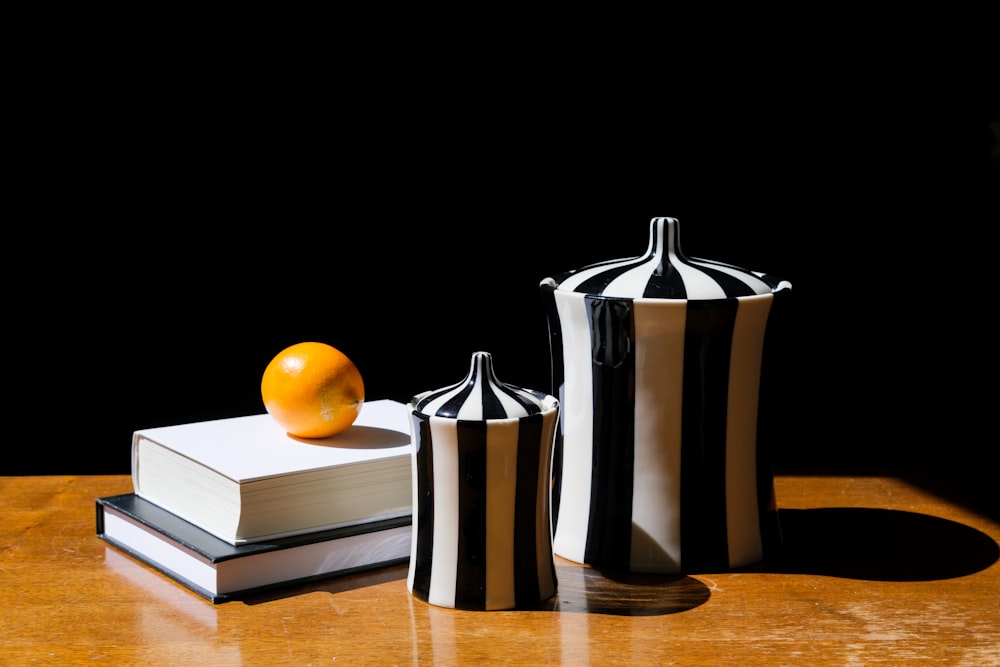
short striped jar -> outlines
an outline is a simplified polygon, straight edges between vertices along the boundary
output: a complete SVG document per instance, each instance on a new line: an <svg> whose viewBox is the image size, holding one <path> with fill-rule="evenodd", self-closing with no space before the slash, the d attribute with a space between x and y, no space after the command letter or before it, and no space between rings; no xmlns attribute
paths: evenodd
<svg viewBox="0 0 1000 667"><path fill-rule="evenodd" d="M553 388L561 406L561 422L554 449L553 521L555 554L577 562L644 572L675 573L730 569L756 563L780 545L768 433L780 409L772 389L776 358L783 354L781 325L791 289L790 282L723 263L689 257L681 251L678 220L668 217L652 218L646 255L603 262L541 280L540 287L549 327Z"/></svg>
<svg viewBox="0 0 1000 667"><path fill-rule="evenodd" d="M416 395L409 402L413 440L413 529L407 587L414 596L436 606L473 610L500 610L533 607L556 594L557 583L552 551L550 502L551 458L560 404L553 396L500 382L494 374L491 355L486 352L473 353L469 373L462 381L445 388Z"/></svg>

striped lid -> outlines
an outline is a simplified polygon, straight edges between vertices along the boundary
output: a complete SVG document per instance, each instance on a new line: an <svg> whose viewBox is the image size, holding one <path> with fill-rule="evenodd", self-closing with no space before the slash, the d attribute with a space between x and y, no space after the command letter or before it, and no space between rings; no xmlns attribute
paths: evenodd
<svg viewBox="0 0 1000 667"><path fill-rule="evenodd" d="M682 251L679 238L679 224L677 219L669 217L651 218L649 244L645 255L602 262L552 278L547 278L542 282L560 290L614 298L635 298L690 300L721 299L766 294L792 286L786 281L780 281L763 273L753 272L725 263L688 257Z"/></svg>
<svg viewBox="0 0 1000 667"><path fill-rule="evenodd" d="M448 387L423 393L413 397L410 402L413 409L426 415L465 420L516 419L540 413L552 407L552 399L545 394L499 382L493 371L492 356L487 352L480 351L473 353L469 373L462 381Z"/></svg>

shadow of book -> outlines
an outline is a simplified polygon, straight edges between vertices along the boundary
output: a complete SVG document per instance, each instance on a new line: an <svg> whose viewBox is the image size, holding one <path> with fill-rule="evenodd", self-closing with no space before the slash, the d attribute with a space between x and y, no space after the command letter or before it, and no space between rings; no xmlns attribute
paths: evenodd
<svg viewBox="0 0 1000 667"><path fill-rule="evenodd" d="M324 578L318 580L293 584L272 590L247 596L241 600L244 604L254 605L314 592L336 593L364 588L390 582L406 580L408 569L408 562L404 562Z"/></svg>
<svg viewBox="0 0 1000 667"><path fill-rule="evenodd" d="M820 575L876 581L927 581L965 576L988 568L1000 558L1000 547L992 538L978 530L960 523L928 515L904 511L866 508L822 508L818 509L779 509L783 541L781 552L761 565L743 571Z"/></svg>

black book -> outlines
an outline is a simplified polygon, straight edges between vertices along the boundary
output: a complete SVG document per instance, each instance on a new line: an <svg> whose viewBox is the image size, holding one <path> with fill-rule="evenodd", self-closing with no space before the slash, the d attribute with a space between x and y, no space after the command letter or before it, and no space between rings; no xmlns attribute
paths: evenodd
<svg viewBox="0 0 1000 667"><path fill-rule="evenodd" d="M96 524L98 537L214 603L238 599L279 587L405 562L410 558L411 515L361 523L272 540L236 545L230 544L133 493L129 493L96 499Z"/></svg>

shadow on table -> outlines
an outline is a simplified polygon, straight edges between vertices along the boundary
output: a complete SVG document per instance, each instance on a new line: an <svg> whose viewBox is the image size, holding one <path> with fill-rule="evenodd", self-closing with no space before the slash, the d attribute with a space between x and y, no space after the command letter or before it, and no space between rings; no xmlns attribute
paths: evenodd
<svg viewBox="0 0 1000 667"><path fill-rule="evenodd" d="M584 566L557 564L558 588L556 595L538 606L539 610L566 612L582 612L629 616L650 616L671 614L689 610L705 603L710 597L709 588L697 579L682 575L632 573L598 569Z"/></svg>
<svg viewBox="0 0 1000 667"><path fill-rule="evenodd" d="M527 611L587 612L629 616L648 616L670 614L688 610L707 602L710 596L709 588L696 579L683 575L651 574L605 571L570 563L556 558L558 589L556 595L534 607L521 609ZM366 571L261 593L243 600L247 604L257 604L305 593L319 591L334 593L395 581L406 581L408 564L397 565Z"/></svg>
<svg viewBox="0 0 1000 667"><path fill-rule="evenodd" d="M240 601L246 604L253 605L312 592L322 591L328 593L335 593L364 588L394 581L406 581L409 564L404 562L377 568L362 570L357 572L318 579L313 581L290 585L268 591L264 591L247 596Z"/></svg>
<svg viewBox="0 0 1000 667"><path fill-rule="evenodd" d="M803 574L876 581L928 581L965 576L984 570L1000 560L1000 545L985 533L955 521L908 511L865 508L779 509L783 538L782 549L761 564L737 570L748 573ZM692 609L708 601L711 591L696 578L680 575L637 574L573 566L558 568L559 584L557 596L542 605L540 609L638 616L671 614Z"/></svg>
<svg viewBox="0 0 1000 667"><path fill-rule="evenodd" d="M965 576L986 569L1000 559L1000 547L991 537L967 525L934 516L904 511L868 508L820 508L816 509L779 509L783 540L782 553L751 571L791 574L807 574L880 581L927 581Z"/></svg>
<svg viewBox="0 0 1000 667"><path fill-rule="evenodd" d="M966 576L988 568L1000 559L1000 547L991 537L967 525L937 517L907 511L864 508L779 509L783 539L782 552L770 556L762 563L735 571L747 573L804 574L877 581L926 581ZM558 591L554 597L527 611L580 612L627 616L655 616L683 612L707 603L711 596L710 588L693 576L633 573L582 566L557 559ZM253 604L310 591L337 592L406 579L406 563L274 592L245 602ZM720 572L691 572L695 575Z"/></svg>

